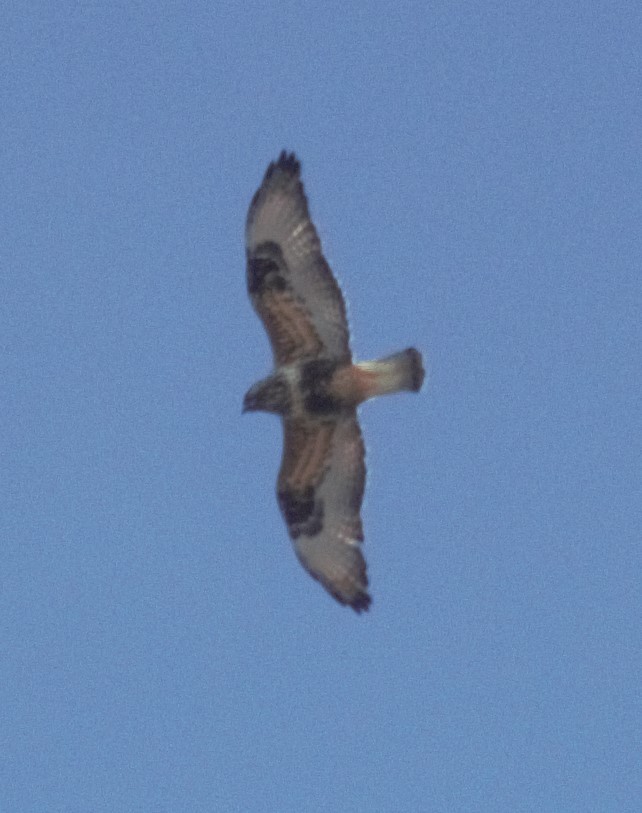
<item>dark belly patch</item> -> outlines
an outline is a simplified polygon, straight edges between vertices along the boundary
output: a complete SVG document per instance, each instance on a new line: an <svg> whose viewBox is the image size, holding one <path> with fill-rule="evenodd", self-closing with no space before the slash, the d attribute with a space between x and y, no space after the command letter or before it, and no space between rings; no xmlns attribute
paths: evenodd
<svg viewBox="0 0 642 813"><path fill-rule="evenodd" d="M301 393L306 410L312 415L319 416L337 415L341 413L343 405L340 400L329 392L329 386L333 376L338 367L342 362L335 359L325 359L321 358L307 362L302 369L301 376Z"/></svg>

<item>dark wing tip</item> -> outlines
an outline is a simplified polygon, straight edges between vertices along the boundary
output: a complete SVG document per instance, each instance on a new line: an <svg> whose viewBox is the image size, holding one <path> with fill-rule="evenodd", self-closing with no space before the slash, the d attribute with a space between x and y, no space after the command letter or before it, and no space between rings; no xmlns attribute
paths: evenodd
<svg viewBox="0 0 642 813"><path fill-rule="evenodd" d="M266 172L265 180L269 180L277 171L292 177L298 177L300 173L301 165L294 152L289 153L284 149L277 160L270 163Z"/></svg>
<svg viewBox="0 0 642 813"><path fill-rule="evenodd" d="M372 602L371 597L367 591L369 583L365 570L361 576L361 580L357 583L353 582L349 585L340 586L322 575L311 570L309 570L310 575L321 583L330 594L339 604L350 607L357 613L368 611Z"/></svg>
<svg viewBox="0 0 642 813"><path fill-rule="evenodd" d="M351 606L353 610L359 614L364 611L368 611L372 602L370 595L365 591L360 593L351 601L349 606Z"/></svg>
<svg viewBox="0 0 642 813"><path fill-rule="evenodd" d="M259 205L269 194L270 190L281 186L290 187L293 180L295 184L299 179L301 166L294 152L289 153L283 150L277 160L270 163L265 173L262 183L253 196L248 211L246 229L250 228L256 210Z"/></svg>

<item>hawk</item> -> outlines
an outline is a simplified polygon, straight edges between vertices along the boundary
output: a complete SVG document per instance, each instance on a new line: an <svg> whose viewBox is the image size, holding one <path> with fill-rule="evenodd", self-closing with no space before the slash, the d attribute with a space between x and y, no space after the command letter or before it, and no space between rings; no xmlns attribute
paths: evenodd
<svg viewBox="0 0 642 813"><path fill-rule="evenodd" d="M271 162L250 205L246 223L247 287L252 304L264 324L273 348L274 369L271 375L255 384L245 395L243 411L262 410L280 415L284 430L283 454L277 485L278 502L300 563L337 601L359 612L367 610L371 602L364 558L361 551L363 535L360 513L365 481L365 450L355 408L370 397L405 390L418 392L425 377L420 353L414 347L376 361L353 363L349 343L349 331L343 295L323 255L320 241L309 214L307 199L300 178L300 164L294 154L283 151L276 162Z"/></svg>

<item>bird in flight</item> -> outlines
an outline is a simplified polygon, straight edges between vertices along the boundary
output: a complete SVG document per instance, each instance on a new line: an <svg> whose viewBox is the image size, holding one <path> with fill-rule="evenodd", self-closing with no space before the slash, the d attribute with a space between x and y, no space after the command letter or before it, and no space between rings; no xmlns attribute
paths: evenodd
<svg viewBox="0 0 642 813"><path fill-rule="evenodd" d="M337 601L361 613L371 605L365 561L361 551L363 535L360 513L365 483L365 449L355 408L370 397L405 390L418 392L425 377L420 353L413 347L376 361L353 363L345 304L338 284L323 255L319 238L310 217L306 195L300 177L300 164L295 155L284 152L269 167L250 204L246 223L247 287L253 306L264 324L273 349L274 372L250 388L244 399L243 411L261 410L281 416L284 432L283 454L277 485L278 502L300 563Z"/></svg>

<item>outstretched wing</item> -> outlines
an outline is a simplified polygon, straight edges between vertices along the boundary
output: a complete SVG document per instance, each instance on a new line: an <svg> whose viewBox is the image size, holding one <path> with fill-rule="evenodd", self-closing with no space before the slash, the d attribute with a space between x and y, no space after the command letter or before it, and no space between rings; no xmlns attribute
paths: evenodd
<svg viewBox="0 0 642 813"><path fill-rule="evenodd" d="M308 204L300 177L300 165L294 154L282 152L278 160L270 164L260 187L255 194L249 208L246 226L247 280L250 298L269 335L276 364L285 364L300 359L326 353L335 357L350 358L349 335L344 301L339 287L322 253L320 241L309 215Z"/></svg>
<svg viewBox="0 0 642 813"><path fill-rule="evenodd" d="M284 450L277 490L279 503L300 562L340 603L351 606L357 612L368 610L371 600L367 591L368 583L365 561L360 549L363 536L360 512L365 482L365 449L355 413L337 421L323 423L289 419L284 420Z"/></svg>

